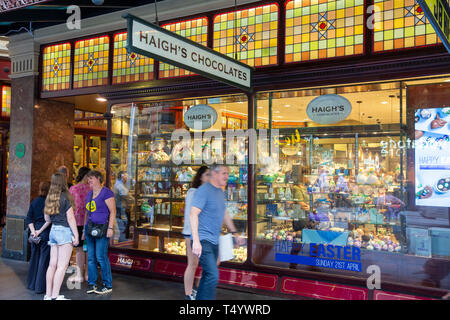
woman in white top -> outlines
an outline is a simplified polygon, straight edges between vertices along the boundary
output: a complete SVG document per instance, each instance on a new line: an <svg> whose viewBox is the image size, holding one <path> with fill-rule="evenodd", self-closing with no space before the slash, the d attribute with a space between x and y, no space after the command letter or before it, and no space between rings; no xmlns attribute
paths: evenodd
<svg viewBox="0 0 450 320"><path fill-rule="evenodd" d="M203 184L209 181L210 174L207 166L201 166L194 178L192 183L192 187L188 190L185 201L184 222L184 227L182 232L185 237L186 247L186 252L188 263L187 267L185 271L184 276L185 300L195 300L195 290L193 290L193 284L197 267L199 262L199 258L192 253L191 240L190 214L192 201L194 197L195 191Z"/></svg>

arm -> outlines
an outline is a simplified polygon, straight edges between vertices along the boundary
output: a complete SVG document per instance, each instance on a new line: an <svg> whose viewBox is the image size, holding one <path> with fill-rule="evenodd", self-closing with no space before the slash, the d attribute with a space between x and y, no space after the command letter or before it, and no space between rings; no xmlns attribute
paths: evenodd
<svg viewBox="0 0 450 320"><path fill-rule="evenodd" d="M27 213L26 222L30 231L31 234L34 238L36 235L36 231L34 227L33 218L33 209L31 204Z"/></svg>
<svg viewBox="0 0 450 320"><path fill-rule="evenodd" d="M49 217L49 221L45 220L46 221L44 225L36 232L36 236L40 235L50 224L51 226L51 222Z"/></svg>
<svg viewBox="0 0 450 320"><path fill-rule="evenodd" d="M201 256L202 247L200 243L198 229L198 217L201 211L200 209L196 207L191 207L190 218L191 230L192 234L193 244L192 250L193 254L199 257Z"/></svg>
<svg viewBox="0 0 450 320"><path fill-rule="evenodd" d="M76 222L73 209L71 206L67 211L66 213L68 222L74 236L73 237L73 244L74 246L78 245L79 239L79 237Z"/></svg>
<svg viewBox="0 0 450 320"><path fill-rule="evenodd" d="M110 199L105 200L106 203L110 212L109 221L108 225L107 238L112 238L114 231L113 233L113 228L116 217L116 206L114 197L108 198Z"/></svg>
<svg viewBox="0 0 450 320"><path fill-rule="evenodd" d="M229 215L227 210L225 210L224 221L224 222L227 227L228 231L232 233L236 233L237 231L231 218Z"/></svg>

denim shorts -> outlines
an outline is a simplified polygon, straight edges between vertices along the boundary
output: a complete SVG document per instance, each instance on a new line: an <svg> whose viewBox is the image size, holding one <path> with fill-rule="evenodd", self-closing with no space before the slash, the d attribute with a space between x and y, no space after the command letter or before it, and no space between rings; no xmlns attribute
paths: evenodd
<svg viewBox="0 0 450 320"><path fill-rule="evenodd" d="M48 243L50 246L55 245L62 245L70 243L72 243L72 240L73 234L70 228L68 227L63 226L59 225L52 225L51 230L49 236L49 241Z"/></svg>

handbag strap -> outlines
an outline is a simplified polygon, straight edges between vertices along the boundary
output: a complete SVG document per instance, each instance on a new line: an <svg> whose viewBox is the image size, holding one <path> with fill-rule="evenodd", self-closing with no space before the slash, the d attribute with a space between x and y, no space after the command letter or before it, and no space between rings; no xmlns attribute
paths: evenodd
<svg viewBox="0 0 450 320"><path fill-rule="evenodd" d="M88 218L89 218L88 223L91 222L91 214L92 214L91 210L91 206L93 198L93 194L94 192L92 189L92 192L89 203L89 207L88 211L89 209L88 213L89 211Z"/></svg>

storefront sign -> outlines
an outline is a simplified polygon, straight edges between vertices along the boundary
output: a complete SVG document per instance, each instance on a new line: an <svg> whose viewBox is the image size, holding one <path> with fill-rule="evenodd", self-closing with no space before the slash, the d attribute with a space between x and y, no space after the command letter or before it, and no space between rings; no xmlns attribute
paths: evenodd
<svg viewBox="0 0 450 320"><path fill-rule="evenodd" d="M49 0L14 0L0 0L0 13L1 13L22 8L30 6L36 4L51 1Z"/></svg>
<svg viewBox="0 0 450 320"><path fill-rule="evenodd" d="M215 109L205 104L196 105L188 109L184 115L184 123L190 128L200 130L204 130L209 128L213 126L216 122L218 118L218 115Z"/></svg>
<svg viewBox="0 0 450 320"><path fill-rule="evenodd" d="M450 9L449 5L448 0L418 0L419 5L424 11L426 16L432 25L437 34L449 53L450 53Z"/></svg>
<svg viewBox="0 0 450 320"><path fill-rule="evenodd" d="M307 115L311 120L320 124L332 124L337 123L346 119L350 114L352 110L351 103L345 98L339 95L331 94L317 97L310 102L307 107Z"/></svg>
<svg viewBox="0 0 450 320"><path fill-rule="evenodd" d="M127 46L129 51L138 53L155 59L199 74L240 88L247 91L251 90L252 67L240 62L200 44L171 32L165 29L128 14L124 17L128 19L128 29Z"/></svg>

